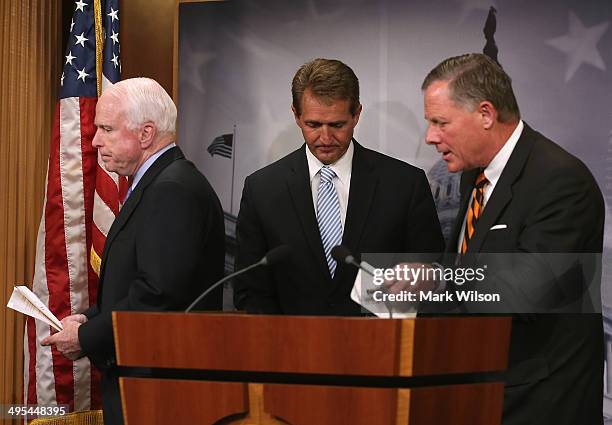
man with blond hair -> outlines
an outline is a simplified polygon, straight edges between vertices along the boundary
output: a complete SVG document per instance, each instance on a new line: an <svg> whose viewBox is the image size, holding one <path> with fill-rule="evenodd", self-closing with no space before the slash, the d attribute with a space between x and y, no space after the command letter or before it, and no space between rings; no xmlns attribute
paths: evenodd
<svg viewBox="0 0 612 425"><path fill-rule="evenodd" d="M144 78L122 80L105 91L98 101L95 116L96 134L91 144L98 149L106 170L130 177L131 183L123 206L109 231L103 253L97 302L86 312L62 319L64 330L41 341L45 345L55 344L60 352L72 360L87 355L102 372L102 393L105 424L119 424L123 423L115 360L111 313L118 310L145 311L183 310L203 291L222 276L224 263L224 230L223 213L217 196L206 179L175 145L176 108L171 98L155 80ZM217 293L199 308L221 309L221 294Z"/></svg>
<svg viewBox="0 0 612 425"><path fill-rule="evenodd" d="M430 188L423 170L362 146L352 137L363 107L359 100L359 82L352 69L341 61L321 58L310 61L299 68L292 81L292 113L305 141L303 146L276 162L250 175L245 182L237 224L237 268L256 262L270 249L283 244L293 247L293 255L289 261L242 276L236 283L235 299L237 307L254 313L328 315L358 315L362 313L360 306L351 300L350 294L357 272L353 266L338 264L331 254L332 247L343 244L356 255L367 253L440 252L444 244Z"/></svg>

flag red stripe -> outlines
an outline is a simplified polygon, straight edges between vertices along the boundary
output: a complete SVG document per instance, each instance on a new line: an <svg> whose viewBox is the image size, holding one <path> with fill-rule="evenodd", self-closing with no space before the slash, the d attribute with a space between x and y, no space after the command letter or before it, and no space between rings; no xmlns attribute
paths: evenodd
<svg viewBox="0 0 612 425"><path fill-rule="evenodd" d="M62 199L61 174L59 157L60 153L60 115L61 103L57 103L50 148L47 194L47 203L45 207L45 264L49 299L48 303L50 310L54 312L58 318L62 318L70 313L70 294L69 275L67 267L67 252L65 244L64 221L64 211ZM52 356L57 404L69 404L71 412L74 409L74 380L72 372L72 362L60 354L53 345Z"/></svg>
<svg viewBox="0 0 612 425"><path fill-rule="evenodd" d="M81 147L83 154L83 181L85 200L85 213L88 268L88 297L90 306L96 302L98 285L98 277L91 265L91 259L90 248L93 242L93 234L96 227L93 223L93 211L95 192L95 188L97 183L96 174L98 166L97 159L97 150L92 145L93 138L95 134L96 129L93 122L95 115L95 106L98 100L94 98L80 98L80 105L81 133ZM91 401L90 410L101 409L100 375L97 369L92 364L90 367L90 387Z"/></svg>
<svg viewBox="0 0 612 425"><path fill-rule="evenodd" d="M128 178L124 176L119 176L119 199L123 201L125 198L127 194L128 188L129 187Z"/></svg>
<svg viewBox="0 0 612 425"><path fill-rule="evenodd" d="M98 228L97 226L93 225L91 231L92 229L92 241L93 247L96 252L100 257L101 259L102 255L105 242L105 237L102 233Z"/></svg>
<svg viewBox="0 0 612 425"><path fill-rule="evenodd" d="M95 410L102 409L101 393L100 384L101 377L100 373L96 367L91 363L91 405L90 410Z"/></svg>
<svg viewBox="0 0 612 425"><path fill-rule="evenodd" d="M28 367L29 375L26 403L34 405L37 404L36 381L36 354L37 350L36 337L36 332L34 319L26 316L26 329L28 340L29 364L23 367Z"/></svg>
<svg viewBox="0 0 612 425"><path fill-rule="evenodd" d="M117 185L111 176L97 164L96 175L96 190L99 196L110 209L116 217L119 212L119 200L117 194ZM120 178L120 181L126 179Z"/></svg>

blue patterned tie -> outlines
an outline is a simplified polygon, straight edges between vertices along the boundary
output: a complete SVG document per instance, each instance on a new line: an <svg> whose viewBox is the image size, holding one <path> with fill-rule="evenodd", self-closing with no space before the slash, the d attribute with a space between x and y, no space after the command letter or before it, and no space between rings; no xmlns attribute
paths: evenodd
<svg viewBox="0 0 612 425"><path fill-rule="evenodd" d="M332 258L331 253L332 248L342 243L342 227L340 206L338 196L332 180L336 175L334 171L327 166L323 166L320 171L320 181L318 189L317 204L317 218L322 242L326 258L331 275L333 278L336 267L336 261Z"/></svg>

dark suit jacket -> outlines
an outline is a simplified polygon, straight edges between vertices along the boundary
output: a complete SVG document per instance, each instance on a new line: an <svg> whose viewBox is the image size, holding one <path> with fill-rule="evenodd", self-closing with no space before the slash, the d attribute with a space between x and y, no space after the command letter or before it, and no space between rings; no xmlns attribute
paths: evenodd
<svg viewBox="0 0 612 425"><path fill-rule="evenodd" d="M325 259L312 198L305 145L291 154L251 175L245 180L237 226L238 254L236 264L238 269L257 261L270 249L283 244L291 246L292 254L289 260L267 269L261 269L251 272L235 282L235 302L238 308L257 313L315 315L358 315L362 311L349 297L357 271L355 267L339 264L332 279ZM365 148L355 142L349 197L342 243L354 253L442 252L444 244L431 192L424 171L403 162Z"/></svg>
<svg viewBox="0 0 612 425"><path fill-rule="evenodd" d="M114 345L111 312L119 310L138 311L183 310L203 291L222 276L224 265L224 224L223 213L218 198L206 179L191 162L187 161L179 148L175 147L162 154L146 172L116 218L108 234L103 252L97 302L86 314L89 320L79 328L79 338L83 353L89 356L100 368L112 365L114 357ZM221 292L213 295L202 308L221 310Z"/></svg>
<svg viewBox="0 0 612 425"><path fill-rule="evenodd" d="M525 124L523 132L476 226L474 236L468 247L468 254L483 255L477 253L601 253L603 241L604 205L601 193L592 175L583 163ZM603 366L603 328L600 314L538 314L514 316L506 381L503 423L507 425L530 424L581 424L602 424ZM449 249L456 252L459 235L478 170L472 170L462 174L461 185L462 202ZM520 263L513 271L516 276L530 276ZM493 225L506 224L506 229L490 230ZM585 282L572 281L578 287Z"/></svg>
<svg viewBox="0 0 612 425"><path fill-rule="evenodd" d="M103 252L97 302L85 313L89 320L79 327L79 340L83 351L102 372L102 395L105 424L119 425L123 423L117 371L114 367L115 359L111 311L150 311L183 310L202 292L222 276L224 265L224 220L220 202L206 179L191 162L187 161L178 147L174 147L161 155L145 173L111 226ZM200 303L199 308L218 310L222 308L221 291Z"/></svg>

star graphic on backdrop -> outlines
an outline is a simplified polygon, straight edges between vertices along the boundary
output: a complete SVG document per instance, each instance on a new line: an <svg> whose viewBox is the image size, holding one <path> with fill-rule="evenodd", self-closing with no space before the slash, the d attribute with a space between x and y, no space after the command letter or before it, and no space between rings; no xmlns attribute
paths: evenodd
<svg viewBox="0 0 612 425"><path fill-rule="evenodd" d="M77 35L75 36L77 40L76 39L75 45L80 43L83 48L84 46L85 41L88 41L88 39L84 37L84 32L82 32L81 35Z"/></svg>
<svg viewBox="0 0 612 425"><path fill-rule="evenodd" d="M111 12L108 14L106 15L109 16L111 18L111 22L114 22L114 20L119 19L118 16L118 10L114 10L111 6Z"/></svg>
<svg viewBox="0 0 612 425"><path fill-rule="evenodd" d="M71 33L75 24L74 21L74 20L73 18L71 21L70 30Z"/></svg>
<svg viewBox="0 0 612 425"><path fill-rule="evenodd" d="M83 12L84 12L84 7L87 6L87 3L86 3L81 0L79 0L75 2L76 4L76 9L75 11L79 10Z"/></svg>
<svg viewBox="0 0 612 425"><path fill-rule="evenodd" d="M200 50L201 46L197 45L195 49L189 39L190 38L186 38L185 43L180 47L184 50L186 57L189 57L181 69L181 78L193 85L199 92L203 93L207 92L203 83L206 78L208 66L216 57L215 53L205 50Z"/></svg>
<svg viewBox="0 0 612 425"><path fill-rule="evenodd" d="M66 64L74 65L72 64L72 60L76 58L76 56L72 56L71 51L69 51L69 53L66 57Z"/></svg>
<svg viewBox="0 0 612 425"><path fill-rule="evenodd" d="M574 12L569 11L569 33L565 35L547 40L546 43L567 55L567 67L565 75L565 82L569 81L583 63L591 65L601 70L606 70L606 66L597 48L597 44L609 27L609 22L604 22L591 27L586 27L579 19Z"/></svg>
<svg viewBox="0 0 612 425"><path fill-rule="evenodd" d="M90 75L86 73L85 72L85 68L81 69L83 70L79 70L77 69L78 74L77 79L82 79L83 82L85 82L85 78Z"/></svg>
<svg viewBox="0 0 612 425"><path fill-rule="evenodd" d="M478 12L482 12L486 15L491 6L496 7L495 1L489 0L457 0L455 1L461 5L461 10L459 22L465 22L472 12L476 11Z"/></svg>
<svg viewBox="0 0 612 425"><path fill-rule="evenodd" d="M118 43L119 43L118 37L119 35L119 33L115 33L113 29L112 31L112 35L109 37L113 40L113 44Z"/></svg>
<svg viewBox="0 0 612 425"><path fill-rule="evenodd" d="M308 11L309 11L311 16L315 21L326 20L330 20L335 19L341 16L345 13L345 9L341 8L334 10L330 11L330 7L324 7L320 8L316 5L314 0L309 0L307 4Z"/></svg>
<svg viewBox="0 0 612 425"><path fill-rule="evenodd" d="M111 62L113 62L114 66L117 67L118 65L118 58L113 52L113 59L112 57Z"/></svg>
<svg viewBox="0 0 612 425"><path fill-rule="evenodd" d="M64 78L65 78L64 73L63 71L61 77L60 82L61 86L63 86Z"/></svg>

